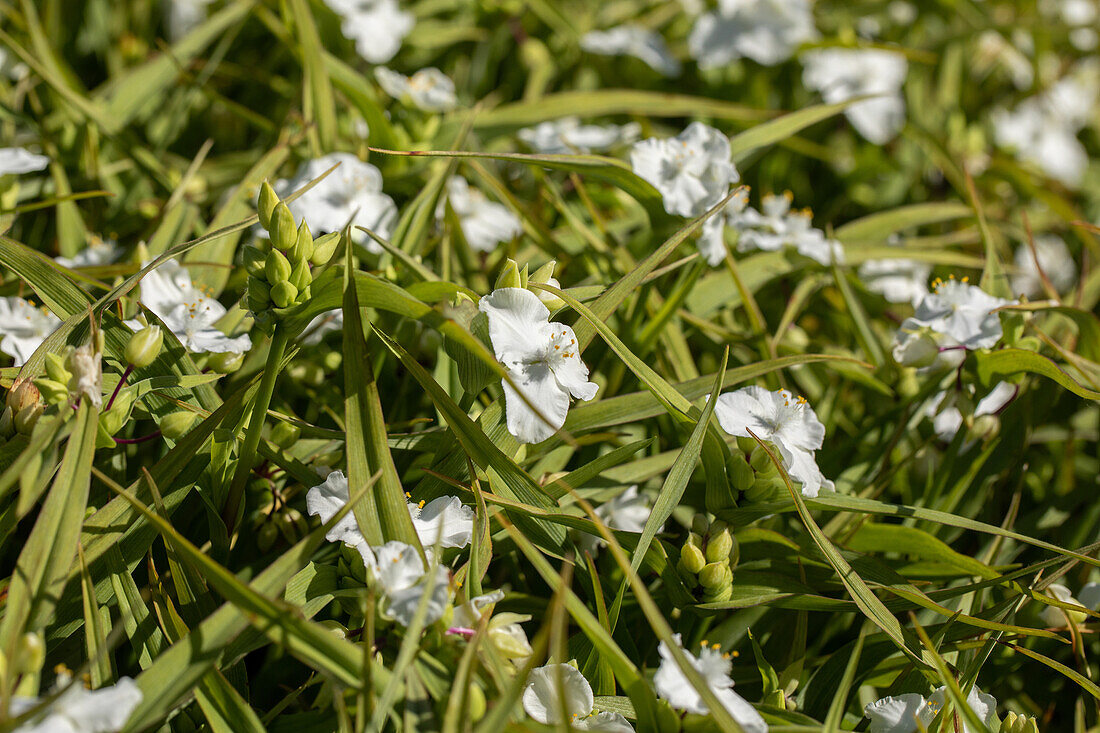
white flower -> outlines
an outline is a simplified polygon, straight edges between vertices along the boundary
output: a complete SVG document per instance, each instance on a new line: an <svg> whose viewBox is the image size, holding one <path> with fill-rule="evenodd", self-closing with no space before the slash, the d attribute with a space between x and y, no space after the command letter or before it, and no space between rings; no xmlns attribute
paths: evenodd
<svg viewBox="0 0 1100 733"><path fill-rule="evenodd" d="M927 282L932 270L931 264L905 258L870 259L860 265L858 275L868 290L881 294L889 302L918 304L928 292Z"/></svg>
<svg viewBox="0 0 1100 733"><path fill-rule="evenodd" d="M926 701L923 696L916 693L908 693L895 697L886 697L865 706L865 716L871 720L867 733L914 733L925 730L945 704L947 699L945 688L940 686ZM990 695L983 693L974 685L967 697L966 703L983 723L988 724L992 722L995 716L996 700ZM963 719L963 733L975 733Z"/></svg>
<svg viewBox="0 0 1100 733"><path fill-rule="evenodd" d="M727 433L736 436L750 437L750 429L760 440L772 442L779 451L785 469L792 479L802 484L802 495L815 498L821 491L835 491L834 483L823 476L816 463L814 451L822 447L826 429L818 419L812 407L802 398L796 398L785 389L772 392L756 386L750 386L719 396L714 411L720 425Z"/></svg>
<svg viewBox="0 0 1100 733"><path fill-rule="evenodd" d="M363 554L365 564L383 591L383 615L408 628L422 599L427 593L428 599L424 624L428 625L442 618L450 599L450 571L440 563L431 572L432 555L426 552L427 565L413 546L397 541L390 541Z"/></svg>
<svg viewBox="0 0 1100 733"><path fill-rule="evenodd" d="M144 276L140 285L140 299L144 306L154 313L188 350L201 353L226 353L243 354L252 347L248 334L230 338L214 326L227 312L225 307L194 284L187 270L175 260L168 260ZM135 331L143 327L137 320L125 322Z"/></svg>
<svg viewBox="0 0 1100 733"><path fill-rule="evenodd" d="M326 4L342 18L342 32L355 42L357 52L368 62L377 64L387 62L393 58L401 47L403 40L415 25L415 18L411 13L401 10L397 0L325 0Z"/></svg>
<svg viewBox="0 0 1100 733"><path fill-rule="evenodd" d="M37 307L22 298L13 297L0 297L0 351L14 358L13 366L21 366L27 361L42 342L60 326L61 320L46 309Z"/></svg>
<svg viewBox="0 0 1100 733"><path fill-rule="evenodd" d="M441 496L426 504L422 502L418 504L408 503L408 509L421 544L425 547L433 547L438 540L442 548L462 548L470 543L473 531L474 512L470 507L464 506L456 496Z"/></svg>
<svg viewBox="0 0 1100 733"><path fill-rule="evenodd" d="M173 43L181 39L205 20L208 6L212 4L214 0L166 0L167 12L165 20L169 38Z"/></svg>
<svg viewBox="0 0 1100 733"><path fill-rule="evenodd" d="M0 176L10 174L18 175L43 170L49 165L50 159L46 156L32 153L25 149L17 147L0 148Z"/></svg>
<svg viewBox="0 0 1100 733"><path fill-rule="evenodd" d="M786 191L783 196L767 195L762 198L761 211L740 204L732 208L728 206L724 214L728 224L739 232L738 251L764 250L776 251L784 247L794 247L799 253L825 265L843 261L843 249L837 240L828 239L822 231L812 226L812 215L809 210L791 211L792 195Z"/></svg>
<svg viewBox="0 0 1100 733"><path fill-rule="evenodd" d="M123 251L114 241L106 242L99 240L93 240L89 245L71 258L60 256L53 258L58 264L71 269L102 266L115 262L121 255Z"/></svg>
<svg viewBox="0 0 1100 733"><path fill-rule="evenodd" d="M518 217L507 207L502 204L491 201L478 189L470 187L467 181L459 176L452 176L447 183L447 200L458 217L463 236L472 249L481 252L493 252L499 244L519 236L522 232L522 225ZM436 216L439 220L445 216L445 205L442 200L436 209Z"/></svg>
<svg viewBox="0 0 1100 733"><path fill-rule="evenodd" d="M747 57L763 65L775 65L791 57L799 46L818 37L809 0L720 0L717 12L706 13L697 20L688 41L691 55L703 69L720 67L742 57Z"/></svg>
<svg viewBox="0 0 1100 733"><path fill-rule="evenodd" d="M604 55L628 55L638 58L662 75L673 77L680 73L680 63L670 52L662 36L641 26L635 25L622 25L606 31L589 31L580 40L581 48L587 52Z"/></svg>
<svg viewBox="0 0 1100 733"><path fill-rule="evenodd" d="M567 721L573 729L582 730L605 731L611 733L633 733L634 729L626 719L618 713L604 712L593 715L594 697L590 684L576 668L568 664L549 664L531 671L522 698L524 709L532 719L545 725L555 725L561 722L563 710L571 716Z"/></svg>
<svg viewBox="0 0 1100 733"><path fill-rule="evenodd" d="M116 684L96 690L88 690L78 683L70 685L43 711L15 730L19 733L114 733L122 729L133 711L143 699L143 694L134 681L128 677L122 677ZM17 697L12 700L11 714L19 715L28 711L38 704L38 700ZM60 675L58 686L68 685L69 679L67 675Z"/></svg>
<svg viewBox="0 0 1100 733"><path fill-rule="evenodd" d="M731 159L729 139L718 130L699 122L693 122L676 138L649 138L634 144L630 157L633 172L653 185L662 195L665 210L670 214L686 217L697 217L719 202L728 192L731 184L739 180L739 175Z"/></svg>
<svg viewBox="0 0 1100 733"><path fill-rule="evenodd" d="M743 698L733 690L734 683L730 677L731 665L729 657L703 644L697 657L683 649L687 661L704 679L707 685L723 706L746 733L766 733L768 726L760 714ZM658 645L661 661L653 682L659 697L668 701L672 707L690 712L704 715L710 712L702 697L689 680L674 658L668 645L663 641ZM683 650L679 634L673 638Z"/></svg>
<svg viewBox="0 0 1100 733"><path fill-rule="evenodd" d="M1015 264L1019 272L1011 278L1011 286L1014 292L1032 297L1043 294L1044 289L1040 274L1040 268L1050 281L1056 291L1060 293L1067 291L1074 285L1077 279L1077 268L1064 241L1056 235L1046 234L1034 238L1034 254L1029 246L1025 244L1018 247L1015 253Z"/></svg>
<svg viewBox="0 0 1100 733"><path fill-rule="evenodd" d="M285 196L310 182L338 163L339 167L308 191L287 205L296 219L305 221L314 235L339 231L351 224L351 239L376 255L383 252L382 247L355 226L363 226L384 239L389 237L398 216L397 208L392 198L382 192L383 181L380 170L348 153L332 153L302 164L293 179L278 181L275 187L280 196Z"/></svg>
<svg viewBox="0 0 1100 733"><path fill-rule="evenodd" d="M1083 586L1076 599L1067 587L1056 583L1047 587L1047 593L1056 599L1065 603L1080 605L1090 610L1096 611L1100 605L1100 583L1091 582ZM1088 617L1079 612L1070 611L1051 606L1044 606L1040 616L1046 625L1052 627L1063 627L1067 625L1067 616L1069 621L1075 624L1085 621Z"/></svg>
<svg viewBox="0 0 1100 733"><path fill-rule="evenodd" d="M431 67L419 70L410 77L383 67L375 67L375 78L386 92L395 99L403 100L407 98L413 105L424 111L435 112L452 110L457 104L454 82L437 68Z"/></svg>
<svg viewBox="0 0 1100 733"><path fill-rule="evenodd" d="M908 334L926 328L943 337L940 341L940 346L961 346L969 350L993 347L1003 335L1002 326L999 315L993 310L1014 302L989 295L979 288L964 281L952 279L945 282L940 279L933 283L933 291L924 297L917 306L915 314L903 322L895 338L895 359L899 348L904 345Z"/></svg>
<svg viewBox="0 0 1100 733"><path fill-rule="evenodd" d="M536 443L551 437L565 422L571 396L587 401L594 397L599 387L588 380L589 369L581 360L575 334L569 326L549 322L549 311L536 295L527 290L518 288L501 288L480 299L479 309L488 315L490 338L496 357L503 365L519 388L542 417L530 408L519 394L507 381L503 382L508 430L522 443Z"/></svg>
<svg viewBox="0 0 1100 733"><path fill-rule="evenodd" d="M319 517L323 523L327 523L346 505L350 498L347 478L342 471L337 470L329 473L324 482L309 489L306 496L307 513ZM326 534L326 539L331 542L342 542L352 548L357 548L366 542L360 530L353 513L348 511L337 524L330 528Z"/></svg>
<svg viewBox="0 0 1100 733"><path fill-rule="evenodd" d="M941 440L951 441L963 425L964 417L958 405L958 394L954 391L939 393L932 398L924 411L926 415L932 418L934 431ZM1017 396L1018 388L1009 382L1000 382L974 406L972 414L973 418L998 414ZM972 400L973 395L969 394L967 400ZM973 392L972 386L969 392Z"/></svg>
<svg viewBox="0 0 1100 733"><path fill-rule="evenodd" d="M595 513L604 524L615 530L639 533L643 531L651 512L648 500L644 494L640 494L636 485L632 485L610 500L595 508ZM593 553L597 547L603 543L602 538L586 534L581 537L582 547Z"/></svg>
<svg viewBox="0 0 1100 733"><path fill-rule="evenodd" d="M899 132L905 122L905 102L901 92L907 73L907 63L905 57L898 53L876 49L850 49L832 48L809 51L802 55L804 67L803 82L807 88L819 91L827 103L840 103L859 96L879 95L850 105L845 110L845 115L861 135L871 142L880 145L889 141Z"/></svg>
<svg viewBox="0 0 1100 733"><path fill-rule="evenodd" d="M634 142L640 134L641 127L637 122L624 125L581 125L579 117L566 117L558 120L543 122L532 128L524 128L518 131L517 135L521 141L539 153L548 154L568 154L598 152L605 151L617 145Z"/></svg>

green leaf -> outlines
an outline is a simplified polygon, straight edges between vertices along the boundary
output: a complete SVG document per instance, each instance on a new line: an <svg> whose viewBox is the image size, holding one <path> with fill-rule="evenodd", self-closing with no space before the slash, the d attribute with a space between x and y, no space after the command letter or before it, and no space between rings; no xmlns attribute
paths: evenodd
<svg viewBox="0 0 1100 733"><path fill-rule="evenodd" d="M753 150L773 144L795 135L805 128L834 116L864 97L857 97L840 103L811 106L782 116L755 126L731 138L730 142L732 159L738 163L744 161Z"/></svg>
<svg viewBox="0 0 1100 733"><path fill-rule="evenodd" d="M873 213L847 223L834 230L834 237L845 244L853 243L886 241L890 235L905 230L973 216L973 210L970 206L957 202L935 202L907 205L886 211Z"/></svg>
<svg viewBox="0 0 1100 733"><path fill-rule="evenodd" d="M1100 392L1084 387L1053 361L1038 353L1021 349L1008 348L995 351L973 351L977 374L984 384L993 384L1002 379L1020 374L1036 374L1052 380L1071 392L1081 397L1100 402Z"/></svg>

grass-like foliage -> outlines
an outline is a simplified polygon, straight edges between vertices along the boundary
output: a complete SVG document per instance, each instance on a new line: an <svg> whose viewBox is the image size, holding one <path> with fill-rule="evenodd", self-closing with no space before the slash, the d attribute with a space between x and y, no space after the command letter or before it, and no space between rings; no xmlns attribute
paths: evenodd
<svg viewBox="0 0 1100 733"><path fill-rule="evenodd" d="M822 731L1015 733L1100 730L1094 635L1100 615L1100 410L1100 118L1099 0L904 2L817 0L0 0L0 733L443 731Z"/></svg>

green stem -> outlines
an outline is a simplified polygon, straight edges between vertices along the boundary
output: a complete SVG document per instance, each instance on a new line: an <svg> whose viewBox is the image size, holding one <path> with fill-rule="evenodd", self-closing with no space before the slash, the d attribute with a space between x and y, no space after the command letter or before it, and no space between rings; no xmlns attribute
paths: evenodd
<svg viewBox="0 0 1100 733"><path fill-rule="evenodd" d="M238 514L244 491L256 459L259 442L279 370L289 339L288 332L276 324L272 338L267 359L253 406L244 441L225 505L223 509L223 516L228 536L232 537L238 518Z"/></svg>

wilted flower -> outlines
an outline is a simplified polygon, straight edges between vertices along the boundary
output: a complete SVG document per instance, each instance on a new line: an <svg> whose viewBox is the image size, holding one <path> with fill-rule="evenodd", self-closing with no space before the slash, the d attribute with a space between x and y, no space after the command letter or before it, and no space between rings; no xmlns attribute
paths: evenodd
<svg viewBox="0 0 1100 733"><path fill-rule="evenodd" d="M499 244L519 236L522 232L522 225L518 217L508 208L502 204L491 201L478 189L470 187L467 181L459 176L452 176L447 183L447 200L457 216L465 239L472 249L481 252L493 252ZM437 219L445 216L445 204L442 200L436 210Z"/></svg>
<svg viewBox="0 0 1100 733"><path fill-rule="evenodd" d="M670 214L686 217L697 217L719 202L729 191L730 185L740 179L732 160L729 139L718 130L699 122L693 122L676 138L649 138L634 144L630 157L633 172L650 183L661 193L665 209Z"/></svg>
<svg viewBox="0 0 1100 733"><path fill-rule="evenodd" d="M895 337L894 355L896 360L903 364L915 364L909 357L916 335L926 329L938 335L937 346L941 348L959 346L969 350L991 348L1003 335L1002 323L996 309L1014 302L989 295L978 287L968 284L966 280L956 280L952 278L947 281L938 280L933 283L933 290L920 301L913 316L904 320Z"/></svg>
<svg viewBox="0 0 1100 733"><path fill-rule="evenodd" d="M464 506L456 496L441 496L427 503L408 503L408 509L421 544L426 547L432 547L439 541L441 548L462 548L469 544L473 531L474 512L470 507Z"/></svg>
<svg viewBox="0 0 1100 733"><path fill-rule="evenodd" d="M225 307L194 284L187 270L175 260L168 260L145 275L140 283L140 299L143 305L156 315L188 350L201 353L245 353L251 348L251 340L247 334L236 337L229 337L216 328L216 324L227 312ZM136 331L144 327L140 321L132 320L126 324Z"/></svg>
<svg viewBox="0 0 1100 733"><path fill-rule="evenodd" d="M503 382L508 430L522 443L536 443L548 438L565 423L571 396L586 401L594 397L599 387L588 380L589 369L581 360L575 334L569 326L549 322L549 311L536 295L528 290L519 288L501 288L480 299L479 309L488 315L490 339L496 356L522 392L539 413L531 409L516 390L507 381Z"/></svg>
<svg viewBox="0 0 1100 733"><path fill-rule="evenodd" d="M604 55L628 55L638 58L659 73L666 76L677 76L680 72L680 63L670 52L664 40L660 34L638 25L622 25L606 31L590 31L583 36L580 41L581 48L587 52Z"/></svg>
<svg viewBox="0 0 1100 733"><path fill-rule="evenodd" d="M328 6L342 18L341 28L344 35L355 42L357 52L367 61L375 64L388 62L396 55L404 39L415 25L415 18L411 13L401 10L397 0L324 0Z"/></svg>
<svg viewBox="0 0 1100 733"><path fill-rule="evenodd" d="M102 356L90 342L75 349L69 355L66 365L71 374L68 387L71 397L75 399L85 398L97 408L102 407Z"/></svg>
<svg viewBox="0 0 1100 733"><path fill-rule="evenodd" d="M824 477L816 463L814 451L822 447L826 429L805 399L795 397L785 389L772 392L757 386L750 386L719 396L713 412L724 431L735 436L750 437L750 429L760 440L772 442L778 450L785 469L792 479L802 484L802 495L815 498L821 491L835 491L834 483Z"/></svg>
<svg viewBox="0 0 1100 733"><path fill-rule="evenodd" d="M492 613L487 625L487 637L498 653L513 667L522 665L533 652L525 631L520 624L531 619L530 615L510 613L493 613L492 606L504 598L504 593L498 590L471 599L467 602L455 608L450 633L470 634L476 631L482 617L487 613Z"/></svg>
<svg viewBox="0 0 1100 733"><path fill-rule="evenodd" d="M926 700L923 696L916 693L908 693L895 697L886 697L865 706L865 716L871 720L867 733L915 733L926 728L947 702L946 687L940 687ZM967 704L984 724L991 724L995 718L996 700L991 696L981 692L975 685L970 691L966 700ZM963 719L963 733L977 733Z"/></svg>
<svg viewBox="0 0 1100 733"><path fill-rule="evenodd" d="M688 41L691 55L703 69L720 67L740 58L747 57L763 65L775 65L791 57L799 46L818 37L809 0L720 0L717 11L704 14L696 21Z"/></svg>
<svg viewBox="0 0 1100 733"><path fill-rule="evenodd" d="M11 174L16 175L43 170L49 165L50 160L47 156L35 154L23 148L15 147L0 148L0 176Z"/></svg>
<svg viewBox="0 0 1100 733"><path fill-rule="evenodd" d="M70 679L66 673L58 677L58 686L66 689L41 712L16 730L20 733L114 733L122 729L133 711L143 699L143 694L134 681L128 677L121 677L116 684L95 690L88 690L78 683L69 685ZM18 716L29 711L39 704L39 700L19 697L14 697L11 702L10 714Z"/></svg>
<svg viewBox="0 0 1100 733"><path fill-rule="evenodd" d="M582 730L605 731L611 733L633 733L634 729L621 714L610 712L594 713L594 697L590 684L574 666L567 664L549 664L531 671L522 698L524 709L532 719L545 725L555 725L562 722L563 710L571 716L567 721L573 729Z"/></svg>
<svg viewBox="0 0 1100 733"><path fill-rule="evenodd" d="M556 120L543 122L532 128L521 128L517 134L518 138L535 151L545 154L565 154L601 152L620 144L631 143L637 139L641 129L639 124L631 123L624 125L581 125L579 117L566 117Z"/></svg>
<svg viewBox="0 0 1100 733"><path fill-rule="evenodd" d="M840 103L859 96L877 95L848 106L844 114L860 134L872 143L882 145L889 141L901 130L905 120L905 101L901 92L907 73L906 57L898 53L876 49L852 49L830 48L808 51L801 56L804 65L803 82L807 88L819 91L827 103Z"/></svg>
<svg viewBox="0 0 1100 733"><path fill-rule="evenodd" d="M1047 234L1034 237L1034 253L1027 244L1017 247L1015 254L1015 264L1019 272L1011 277L1011 287L1015 293L1032 297L1042 294L1044 290L1039 268L1046 275L1057 292L1062 293L1073 287L1077 279L1077 268L1064 241L1056 235Z"/></svg>
<svg viewBox="0 0 1100 733"><path fill-rule="evenodd" d="M42 342L60 326L61 320L46 309L37 307L20 297L1 297L0 302L0 351L13 357L15 366L21 366L27 361Z"/></svg>
<svg viewBox="0 0 1100 733"><path fill-rule="evenodd" d="M394 99L407 100L420 109L431 112L447 111L454 108L457 102L453 81L437 68L431 67L419 70L410 77L383 67L377 67L374 71L376 78L383 89Z"/></svg>
<svg viewBox="0 0 1100 733"><path fill-rule="evenodd" d="M690 665L698 671L717 699L746 733L766 733L768 726L760 714L743 698L733 690L734 684L730 676L732 665L728 655L704 644L697 657L683 648L679 634L673 638L683 651ZM662 641L658 648L661 659L660 665L653 681L659 697L666 700L675 708L704 715L710 712L702 697L677 663L668 645Z"/></svg>

